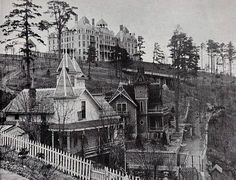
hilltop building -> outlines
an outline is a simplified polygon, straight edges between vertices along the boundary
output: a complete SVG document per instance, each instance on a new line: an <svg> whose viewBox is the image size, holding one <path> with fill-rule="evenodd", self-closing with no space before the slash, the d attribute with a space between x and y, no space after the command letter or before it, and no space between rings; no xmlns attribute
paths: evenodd
<svg viewBox="0 0 236 180"><path fill-rule="evenodd" d="M134 56L137 52L137 38L136 40L135 35L134 33L130 33L128 29L128 28L123 25L120 25L120 30L117 34L116 37L118 41L119 46L122 48L126 49L126 50L131 57L135 57Z"/></svg>
<svg viewBox="0 0 236 180"><path fill-rule="evenodd" d="M93 45L96 49L96 61L108 61L112 60L112 53L115 45L119 40L119 45L126 49L128 53L129 53L131 57L136 53L137 41L134 34L129 33L127 27L122 30L115 36L113 31L108 28L107 22L103 19L100 19L95 25L95 19L93 19L91 24L88 18L84 16L79 20L77 15L75 18L75 26L71 29L65 29L62 34L62 50L70 49L70 56L74 55L78 59L82 61L87 61L87 53L89 45ZM58 48L57 37L55 33L51 33L48 38L48 52L56 52Z"/></svg>
<svg viewBox="0 0 236 180"><path fill-rule="evenodd" d="M4 110L6 117L6 124L14 124L18 123L26 132L29 132L31 127L38 129L35 127L41 127L41 134L38 132L38 139L41 139L41 142L56 147L61 146L66 150L72 153L76 153L88 158L93 157L99 154L101 145L103 148L103 153L107 153L104 148L106 144L113 141L119 133L117 132L123 133L118 124L122 124L118 115L104 98L102 95L93 95L87 90L85 81L86 77L73 57L72 60L69 55L64 54L63 58L57 69L57 84L56 88L38 89L33 88L29 89L25 89L14 98ZM44 133L46 125L48 128L49 137ZM42 128L43 123L45 126Z"/></svg>

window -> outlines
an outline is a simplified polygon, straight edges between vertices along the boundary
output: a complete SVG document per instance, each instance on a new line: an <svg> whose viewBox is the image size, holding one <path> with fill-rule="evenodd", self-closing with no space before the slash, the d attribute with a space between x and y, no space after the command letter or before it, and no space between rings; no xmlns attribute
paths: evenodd
<svg viewBox="0 0 236 180"><path fill-rule="evenodd" d="M82 37L84 41L85 39L85 35L83 33Z"/></svg>
<svg viewBox="0 0 236 180"><path fill-rule="evenodd" d="M144 112L144 103L145 102L141 101L139 103L139 108L140 112Z"/></svg>
<svg viewBox="0 0 236 180"><path fill-rule="evenodd" d="M84 101L81 102L81 107L82 117L83 119L86 118L86 102Z"/></svg>
<svg viewBox="0 0 236 180"><path fill-rule="evenodd" d="M116 107L116 111L119 113L126 113L127 111L127 104L125 103L117 103Z"/></svg>
<svg viewBox="0 0 236 180"><path fill-rule="evenodd" d="M83 41L83 47L85 47L85 41Z"/></svg>
<svg viewBox="0 0 236 180"><path fill-rule="evenodd" d="M80 48L81 45L80 40L78 44Z"/></svg>
<svg viewBox="0 0 236 180"><path fill-rule="evenodd" d="M75 81L75 78L72 74L71 77L71 83L74 88Z"/></svg>
<svg viewBox="0 0 236 180"><path fill-rule="evenodd" d="M150 116L149 119L149 129L152 130L158 130L163 128L162 119L162 117L158 116Z"/></svg>
<svg viewBox="0 0 236 180"><path fill-rule="evenodd" d="M15 120L19 120L19 114L16 114L15 116Z"/></svg>

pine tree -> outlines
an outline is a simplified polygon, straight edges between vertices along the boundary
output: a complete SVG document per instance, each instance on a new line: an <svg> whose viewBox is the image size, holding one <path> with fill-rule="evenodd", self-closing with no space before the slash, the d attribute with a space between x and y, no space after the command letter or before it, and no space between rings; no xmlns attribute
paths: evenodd
<svg viewBox="0 0 236 180"><path fill-rule="evenodd" d="M21 40L25 41L24 45L21 49L21 52L25 53L24 54L24 59L26 63L27 75L27 87L29 88L31 83L30 70L30 64L34 59L31 49L33 45L31 39L35 39L39 42L44 44L44 43L40 36L37 32L37 29L42 30L46 29L45 28L44 24L35 21L41 16L41 15L38 10L41 9L41 6L37 5L32 2L32 0L18 0L21 2L17 3L13 3L13 10L9 13L10 14L5 16L6 21L0 27L2 30L4 36L8 36L6 37L8 38L0 42L3 43L8 44L5 46L16 45L14 44L19 44Z"/></svg>
<svg viewBox="0 0 236 180"><path fill-rule="evenodd" d="M236 51L235 53L235 49L232 43L233 42L229 42L227 45L227 53L229 61L229 66L230 76L232 76L232 63L235 57Z"/></svg>
<svg viewBox="0 0 236 180"><path fill-rule="evenodd" d="M164 63L161 61L163 61L165 57L164 54L164 53L161 49L158 43L156 43L154 44L153 59L153 63L157 62L158 63Z"/></svg>
<svg viewBox="0 0 236 180"><path fill-rule="evenodd" d="M178 133L179 129L179 107L180 87L180 78L186 78L190 76L197 76L198 64L199 56L197 47L193 45L193 38L189 37L179 29L177 28L174 32L173 36L171 37L170 42L168 46L170 49L171 53L171 57L173 60L172 65L175 70L176 79L175 88L175 104L176 130Z"/></svg>
<svg viewBox="0 0 236 180"><path fill-rule="evenodd" d="M210 58L210 65L211 63L210 68L211 69L210 72L213 73L215 72L215 65L214 58L219 55L220 52L219 47L220 47L218 42L216 42L210 39L210 40L207 41L207 49L208 55Z"/></svg>

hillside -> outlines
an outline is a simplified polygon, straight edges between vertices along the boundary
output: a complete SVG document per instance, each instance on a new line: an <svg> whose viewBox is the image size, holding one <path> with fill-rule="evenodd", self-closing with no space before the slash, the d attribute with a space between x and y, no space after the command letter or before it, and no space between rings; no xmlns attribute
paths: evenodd
<svg viewBox="0 0 236 180"><path fill-rule="evenodd" d="M128 72L121 71L122 68L126 68L136 70L139 63L137 62L131 61L128 63L119 64L108 62L97 62L91 64L91 79L86 82L88 90L89 89L93 92L103 92L112 89L116 88L120 81L128 81L133 80L134 76ZM9 74L5 83L7 87L13 90L18 91L24 88L25 84L25 74L23 73L25 68L22 62L22 56L3 55L3 53L0 57L0 65L3 78L6 77L6 74ZM59 63L54 56L47 56L43 54L38 57L32 64L34 64L34 69L32 66L31 71L35 70L34 71L35 87L39 88L54 87L56 86L56 69ZM153 65L153 63L143 62L142 61L142 65L146 71L157 73L170 73L170 67L167 65ZM84 62L79 62L83 72L88 76L88 63ZM116 71L116 66L118 70Z"/></svg>

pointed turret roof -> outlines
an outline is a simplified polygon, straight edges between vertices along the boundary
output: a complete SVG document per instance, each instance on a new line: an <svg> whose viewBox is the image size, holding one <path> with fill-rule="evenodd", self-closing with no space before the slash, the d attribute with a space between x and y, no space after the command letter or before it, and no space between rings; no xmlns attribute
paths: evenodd
<svg viewBox="0 0 236 180"><path fill-rule="evenodd" d="M57 69L57 72L60 72L63 66L65 65L65 69L66 68L68 73L76 73L76 70L74 65L70 57L66 52L63 56L62 60L59 65Z"/></svg>
<svg viewBox="0 0 236 180"><path fill-rule="evenodd" d="M77 76L80 77L86 78L85 74L82 72L82 70L76 60L74 56L72 59L72 63L76 72Z"/></svg>
<svg viewBox="0 0 236 180"><path fill-rule="evenodd" d="M145 75L144 68L145 67L138 67L138 71L136 75L134 84L149 84L148 80Z"/></svg>
<svg viewBox="0 0 236 180"><path fill-rule="evenodd" d="M70 98L75 97L75 94L73 90L71 82L66 69L65 62L66 61L62 61L64 62L58 79L56 88L54 93L54 97L57 98Z"/></svg>

